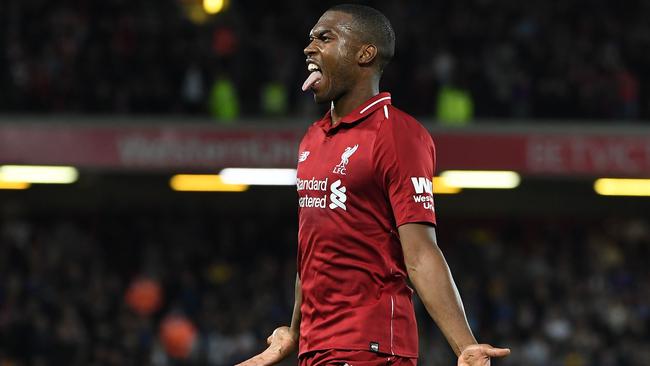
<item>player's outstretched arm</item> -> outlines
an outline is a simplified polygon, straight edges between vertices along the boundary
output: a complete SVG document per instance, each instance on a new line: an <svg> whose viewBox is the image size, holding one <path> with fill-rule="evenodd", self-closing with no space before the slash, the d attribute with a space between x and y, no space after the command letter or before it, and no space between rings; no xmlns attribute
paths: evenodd
<svg viewBox="0 0 650 366"><path fill-rule="evenodd" d="M300 279L296 275L295 294L295 299L291 325L290 327L284 326L277 328L267 339L268 348L259 354L235 366L268 366L277 364L290 355L297 349L299 338L300 322L301 320L300 309L302 298Z"/></svg>
<svg viewBox="0 0 650 366"><path fill-rule="evenodd" d="M436 242L435 228L422 224L413 223L403 225L398 228L404 256L405 263L409 277L428 312L441 330L458 358L458 366L490 366L490 357L503 357L510 353L509 349L495 348L486 344L479 345L474 337L468 324L460 296L445 259Z"/></svg>

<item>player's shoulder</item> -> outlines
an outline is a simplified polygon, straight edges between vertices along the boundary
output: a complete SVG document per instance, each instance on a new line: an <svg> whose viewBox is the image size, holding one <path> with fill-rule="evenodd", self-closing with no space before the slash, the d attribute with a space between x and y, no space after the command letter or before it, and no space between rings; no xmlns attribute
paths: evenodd
<svg viewBox="0 0 650 366"><path fill-rule="evenodd" d="M382 122L381 129L397 133L401 135L407 134L424 135L430 136L430 133L424 125L414 117L406 112L390 104L385 112L386 118Z"/></svg>

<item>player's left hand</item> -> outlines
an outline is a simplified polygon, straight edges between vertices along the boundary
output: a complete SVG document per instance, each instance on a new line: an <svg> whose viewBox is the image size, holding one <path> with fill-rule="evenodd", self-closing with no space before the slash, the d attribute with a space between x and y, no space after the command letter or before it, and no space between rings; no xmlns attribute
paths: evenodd
<svg viewBox="0 0 650 366"><path fill-rule="evenodd" d="M490 361L491 357L504 357L510 354L510 349L504 348L495 348L488 344L474 344L476 345L471 345L465 348L459 356L457 366L490 366Z"/></svg>

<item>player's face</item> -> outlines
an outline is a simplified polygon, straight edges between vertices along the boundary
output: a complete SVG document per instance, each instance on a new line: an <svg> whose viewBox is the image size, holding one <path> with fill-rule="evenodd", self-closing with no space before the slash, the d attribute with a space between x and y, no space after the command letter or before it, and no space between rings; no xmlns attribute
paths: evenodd
<svg viewBox="0 0 650 366"><path fill-rule="evenodd" d="M308 68L312 74L310 77L316 82L306 83L313 92L315 101L319 103L337 100L348 91L357 79L358 66L355 55L359 48L352 27L352 16L343 12L329 11L324 13L309 34L310 42L304 51Z"/></svg>

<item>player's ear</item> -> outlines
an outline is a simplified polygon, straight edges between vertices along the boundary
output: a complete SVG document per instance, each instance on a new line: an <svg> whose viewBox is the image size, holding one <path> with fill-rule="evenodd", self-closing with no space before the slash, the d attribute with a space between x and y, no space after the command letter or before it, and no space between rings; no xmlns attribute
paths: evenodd
<svg viewBox="0 0 650 366"><path fill-rule="evenodd" d="M359 50L357 58L360 65L365 65L369 64L377 57L378 51L377 47L372 44L363 44Z"/></svg>

